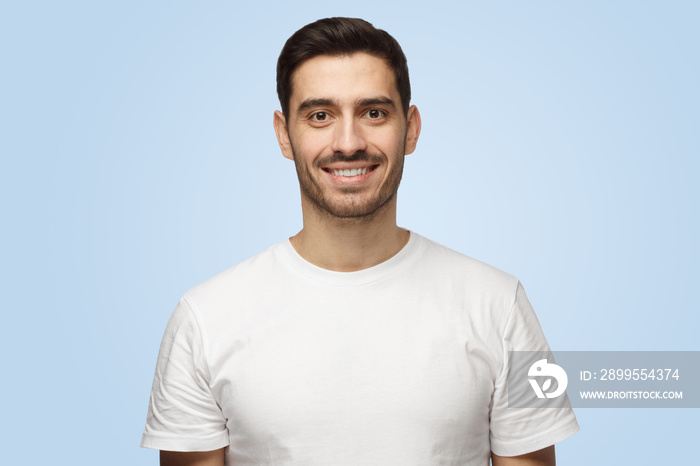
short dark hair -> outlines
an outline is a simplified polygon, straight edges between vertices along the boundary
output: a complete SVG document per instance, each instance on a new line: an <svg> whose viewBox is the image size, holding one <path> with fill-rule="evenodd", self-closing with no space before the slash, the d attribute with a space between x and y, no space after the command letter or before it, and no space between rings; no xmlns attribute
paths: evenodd
<svg viewBox="0 0 700 466"><path fill-rule="evenodd" d="M286 42L280 54L277 64L277 91L283 113L288 116L290 98L292 93L292 74L305 61L320 55L351 55L360 51L386 60L394 74L404 113L408 112L411 94L407 60L398 42L386 31L376 28L367 21L357 18L333 17L318 20L303 27L294 33Z"/></svg>

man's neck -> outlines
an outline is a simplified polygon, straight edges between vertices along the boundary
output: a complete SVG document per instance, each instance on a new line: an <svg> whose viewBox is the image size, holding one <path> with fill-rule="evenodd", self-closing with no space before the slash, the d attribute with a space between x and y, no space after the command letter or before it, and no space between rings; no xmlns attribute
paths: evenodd
<svg viewBox="0 0 700 466"><path fill-rule="evenodd" d="M382 211L369 222L358 219L333 218L310 211L309 206L303 206L304 216L304 228L290 239L292 246L307 261L322 268L335 271L346 272L356 271L372 267L389 259L399 252L409 240L410 233L396 225L396 202L395 197Z"/></svg>

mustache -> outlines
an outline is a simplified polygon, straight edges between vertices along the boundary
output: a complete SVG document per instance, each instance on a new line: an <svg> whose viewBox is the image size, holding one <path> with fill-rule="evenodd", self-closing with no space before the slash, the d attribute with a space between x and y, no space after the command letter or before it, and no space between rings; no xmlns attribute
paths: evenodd
<svg viewBox="0 0 700 466"><path fill-rule="evenodd" d="M347 163L354 162L365 162L371 164L377 164L381 163L386 159L383 156L375 154L369 154L365 151L357 151L351 155L347 155L343 153L337 152L327 157L317 159L315 165L318 167L329 164L343 162Z"/></svg>

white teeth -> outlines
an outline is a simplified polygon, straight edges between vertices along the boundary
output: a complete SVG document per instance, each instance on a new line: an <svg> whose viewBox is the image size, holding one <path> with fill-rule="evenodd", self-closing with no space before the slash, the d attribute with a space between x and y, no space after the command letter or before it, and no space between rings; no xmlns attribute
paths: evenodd
<svg viewBox="0 0 700 466"><path fill-rule="evenodd" d="M366 174L368 172L369 168L365 167L365 168L356 169L332 170L332 174L336 176L343 176L348 177Z"/></svg>

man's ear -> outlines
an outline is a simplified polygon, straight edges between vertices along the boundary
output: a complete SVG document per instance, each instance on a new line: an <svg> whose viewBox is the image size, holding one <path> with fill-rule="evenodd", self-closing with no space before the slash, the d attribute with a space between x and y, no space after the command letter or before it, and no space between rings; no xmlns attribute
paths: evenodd
<svg viewBox="0 0 700 466"><path fill-rule="evenodd" d="M293 153L289 137L286 123L286 119L283 113L279 111L274 112L273 124L278 142L283 156L293 161Z"/></svg>
<svg viewBox="0 0 700 466"><path fill-rule="evenodd" d="M420 114L416 106L414 105L409 108L407 115L407 128L405 146L405 155L411 154L415 150L421 130L421 119Z"/></svg>

